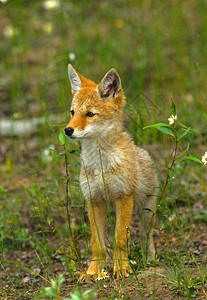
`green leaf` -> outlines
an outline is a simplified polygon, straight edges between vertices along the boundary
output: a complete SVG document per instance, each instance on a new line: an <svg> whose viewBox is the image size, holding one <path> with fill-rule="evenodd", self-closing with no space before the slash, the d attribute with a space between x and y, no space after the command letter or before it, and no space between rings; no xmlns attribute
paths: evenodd
<svg viewBox="0 0 207 300"><path fill-rule="evenodd" d="M50 226L50 224L54 219L51 218L50 220L48 217L47 222L49 224Z"/></svg>
<svg viewBox="0 0 207 300"><path fill-rule="evenodd" d="M69 299L74 300L79 300L83 299L81 294L80 291L76 290L73 294L71 292L70 294L71 298Z"/></svg>
<svg viewBox="0 0 207 300"><path fill-rule="evenodd" d="M173 132L171 130L167 128L161 127L156 127L157 129L163 133L173 136L174 136Z"/></svg>
<svg viewBox="0 0 207 300"><path fill-rule="evenodd" d="M168 124L164 123L157 123L155 124L149 125L144 127L143 129L150 128L166 127L172 127Z"/></svg>
<svg viewBox="0 0 207 300"><path fill-rule="evenodd" d="M195 157L191 156L184 156L186 157L181 157L181 159L185 159L192 160L201 164L202 164L201 160Z"/></svg>
<svg viewBox="0 0 207 300"><path fill-rule="evenodd" d="M77 167L78 166L79 168L80 164L81 163L71 163L73 164L68 164L68 167Z"/></svg>
<svg viewBox="0 0 207 300"><path fill-rule="evenodd" d="M183 153L187 152L189 148L190 144L188 143L187 147L184 151Z"/></svg>
<svg viewBox="0 0 207 300"><path fill-rule="evenodd" d="M55 280L51 279L51 287L55 292L57 288L57 284ZM50 289L49 287L48 289Z"/></svg>
<svg viewBox="0 0 207 300"><path fill-rule="evenodd" d="M61 287L61 286L65 279L63 275L61 273L58 277L57 283L58 289L59 292Z"/></svg>
<svg viewBox="0 0 207 300"><path fill-rule="evenodd" d="M191 128L190 126L189 128L188 128L178 135L178 139L181 139L190 132Z"/></svg>
<svg viewBox="0 0 207 300"><path fill-rule="evenodd" d="M170 181L172 179L174 179L174 174L172 170L170 168L169 170L169 177Z"/></svg>
<svg viewBox="0 0 207 300"><path fill-rule="evenodd" d="M93 289L89 289L83 292L83 299L86 300L95 299L97 296L97 292Z"/></svg>
<svg viewBox="0 0 207 300"><path fill-rule="evenodd" d="M68 184L69 186L73 187L77 187L77 183L73 181L69 181Z"/></svg>
<svg viewBox="0 0 207 300"><path fill-rule="evenodd" d="M190 145L188 142L187 148L184 150L182 150L181 146L180 148L182 151L182 152L179 156L177 153L176 159L181 159L184 153L186 153L188 150Z"/></svg>
<svg viewBox="0 0 207 300"><path fill-rule="evenodd" d="M76 141L72 141L68 136L65 136L66 140L67 141L72 144L76 144Z"/></svg>
<svg viewBox="0 0 207 300"><path fill-rule="evenodd" d="M59 157L67 153L69 151L65 150L63 151L62 151L56 154L56 157Z"/></svg>
<svg viewBox="0 0 207 300"><path fill-rule="evenodd" d="M71 260L70 263L70 268L75 272L77 268L76 269L76 264L74 260Z"/></svg>
<svg viewBox="0 0 207 300"><path fill-rule="evenodd" d="M169 129L164 127L172 127L168 124L164 123L155 123L157 124L148 125L150 126L146 126L142 129L151 128L156 128L163 133L168 134L174 136L173 132Z"/></svg>
<svg viewBox="0 0 207 300"><path fill-rule="evenodd" d="M44 288L44 291L45 295L43 296L50 297L57 297L57 294L55 290L53 290L53 285L52 287L48 287Z"/></svg>
<svg viewBox="0 0 207 300"><path fill-rule="evenodd" d="M80 152L76 150L73 152L74 155L80 157Z"/></svg>
<svg viewBox="0 0 207 300"><path fill-rule="evenodd" d="M62 145L65 145L66 139L66 137L64 133L62 131L59 135L59 140Z"/></svg>

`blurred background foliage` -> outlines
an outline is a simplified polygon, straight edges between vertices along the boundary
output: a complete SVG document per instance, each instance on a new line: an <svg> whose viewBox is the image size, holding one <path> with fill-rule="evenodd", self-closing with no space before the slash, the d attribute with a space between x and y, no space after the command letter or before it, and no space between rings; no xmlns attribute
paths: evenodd
<svg viewBox="0 0 207 300"><path fill-rule="evenodd" d="M67 72L67 63L72 63L79 72L98 83L111 66L117 69L121 77L124 90L127 97L127 114L130 120L128 126L136 142L143 144L148 147L152 143L159 142L163 143L162 134L151 130L143 131L142 128L149 123L167 121L172 96L177 107L178 120L187 126L199 130L205 139L207 132L206 126L207 62L206 50L207 36L206 0L172 1L135 0L113 1L65 1L53 0L45 1L1 0L0 5L0 55L1 59L0 70L0 99L1 103L0 118L14 120L29 120L31 127L36 122L34 118L45 117L36 129L26 133L23 139L17 138L2 140L0 160L12 169L11 165L26 162L38 165L44 152L43 147L47 148L54 144L57 139L57 133L61 129L51 126L57 124L66 124L69 118L68 114L71 98L70 87ZM194 155L201 156L205 150L204 143L199 137L190 135L186 141L191 143L191 150ZM1 135L5 135L2 125L0 127ZM14 122L13 129L18 125Z"/></svg>
<svg viewBox="0 0 207 300"><path fill-rule="evenodd" d="M156 130L143 130L144 126L157 122L167 122L170 112L170 105L172 96L177 107L178 120L186 125L200 131L202 137L195 133L185 137L184 146L190 145L190 152L200 158L206 149L205 143L207 131L206 127L207 61L206 51L207 39L207 0L171 1L136 0L96 1L63 1L56 0L40 1L18 0L0 0L0 55L1 59L0 70L0 99L1 103L0 118L0 134L1 142L0 155L2 178L2 187L23 194L19 186L27 187L38 180L43 186L53 174L61 174L63 166L55 157L54 153L58 148L58 134L69 120L69 105L72 97L67 72L67 63L72 63L79 72L98 83L111 67L115 67L119 72L127 99L126 113L128 120L128 127L135 141L144 145L150 149L157 163L162 163L171 146L171 141ZM204 167L192 164L192 172L186 171L184 162L179 172L186 175L185 182L189 174L201 177L202 186L205 179ZM22 134L14 134L15 128L22 119L25 128L30 123L30 129ZM6 135L1 124L12 120L11 130ZM54 194L59 188L57 184L49 192ZM76 175L78 169L74 168L71 172ZM12 180L15 173L18 178Z"/></svg>
<svg viewBox="0 0 207 300"><path fill-rule="evenodd" d="M207 0L170 1L156 0L90 0L46 0L0 0L0 167L0 233L1 249L21 250L28 246L32 249L36 249L50 271L53 252L60 246L57 238L46 239L47 233L53 231L53 224L59 239L68 240L68 230L64 205L65 193L65 170L64 159L57 157L62 148L58 140L58 135L69 119L69 106L72 97L67 72L67 64L71 62L80 73L98 83L109 69L113 67L119 72L127 99L126 114L128 128L136 143L141 144L150 150L156 163L163 166L157 166L162 187L165 177L165 167L174 145L170 139L154 129L143 130L144 126L158 122L169 122L171 97L176 104L178 121L198 131L185 136L182 141L183 150L189 145L189 153L200 158L206 150L207 122L206 98L207 92L207 57L206 53L207 37ZM193 218L201 225L206 222L206 170L204 166L191 161L182 161L175 165L162 207L158 213L163 216L160 226L170 232L188 224ZM70 167L69 196L73 209L71 213L72 228L78 237L88 237L89 230L83 210L84 204L78 185L79 161L78 157L70 156ZM185 214L187 206L192 205L191 212L198 201L194 218L189 212ZM185 207L178 219L177 209L179 206ZM28 264L32 267L39 262L33 258ZM66 146L71 150L78 148L71 143ZM89 249L87 243L84 255ZM5 131L6 123L10 129ZM59 248L61 254L66 252ZM168 201L172 204L169 210ZM170 210L174 206L174 212Z"/></svg>
<svg viewBox="0 0 207 300"><path fill-rule="evenodd" d="M206 100L206 75L207 60L206 56L207 26L206 12L207 4L206 0L175 1L132 0L118 1L55 1L53 7L46 6L44 1L9 0L4 3L0 3L1 24L0 29L1 44L0 48L1 62L0 70L1 74L0 86L1 90L1 117L27 117L41 116L45 113L50 114L68 110L69 86L67 75L67 64L71 61L79 71L88 77L98 82L111 67L116 67L123 81L124 89L129 100L136 98L138 102L144 93L150 100L150 104L156 105L161 115L167 112L171 94L179 105L179 117L193 126L202 126L203 120L203 130L205 130L206 113L204 107Z"/></svg>
<svg viewBox="0 0 207 300"><path fill-rule="evenodd" d="M170 112L170 105L172 96L177 107L178 120L186 125L200 131L202 137L195 133L186 136L183 141L185 147L190 144L190 153L200 158L206 149L205 143L207 131L206 127L207 61L206 51L207 39L207 0L171 1L136 0L96 1L64 1L54 0L40 1L18 0L0 0L0 55L1 59L0 70L0 99L1 103L0 118L0 134L1 142L0 155L3 191L20 194L23 199L29 199L27 193L21 189L37 183L44 188L46 196L53 195L53 201L61 197L59 182L65 167L55 156L55 151L60 149L58 142L58 134L69 120L69 105L72 97L67 72L67 64L71 62L80 73L98 83L110 68L115 67L120 74L127 99L126 112L128 128L136 142L149 148L157 163L164 163L171 150L171 141L156 130L143 130L144 126L157 122L167 122ZM175 168L175 172L183 175L183 185L179 178L176 184L186 192L191 181L195 182L200 181L202 188L206 189L204 168L191 162L191 172L185 168L187 163L183 162ZM12 122L11 130L6 135L2 125L7 121ZM23 121L23 134L14 133L19 121ZM77 180L78 169L75 164L71 171ZM161 180L164 170L159 168ZM47 187L51 180L53 185Z"/></svg>

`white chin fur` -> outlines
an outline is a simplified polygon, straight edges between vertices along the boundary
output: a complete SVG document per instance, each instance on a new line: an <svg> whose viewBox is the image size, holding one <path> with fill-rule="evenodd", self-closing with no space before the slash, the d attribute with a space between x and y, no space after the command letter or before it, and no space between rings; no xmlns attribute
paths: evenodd
<svg viewBox="0 0 207 300"><path fill-rule="evenodd" d="M82 131L78 130L75 129L72 135L72 138L75 139L81 139L85 137L85 130Z"/></svg>
<svg viewBox="0 0 207 300"><path fill-rule="evenodd" d="M106 137L109 132L114 128L113 124L112 124L109 122L105 123L104 125L90 125L85 128L86 129L81 131L76 129L75 129L73 133L72 138L76 139L93 138L97 138Z"/></svg>

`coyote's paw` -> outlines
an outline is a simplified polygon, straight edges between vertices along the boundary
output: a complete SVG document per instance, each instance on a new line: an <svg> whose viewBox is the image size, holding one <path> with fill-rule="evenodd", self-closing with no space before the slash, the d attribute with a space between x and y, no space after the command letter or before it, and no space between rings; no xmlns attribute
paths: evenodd
<svg viewBox="0 0 207 300"><path fill-rule="evenodd" d="M92 261L87 271L88 272L83 272L80 274L79 281L82 282L88 282L94 280L96 280L104 267L104 262L102 263L99 262L99 263Z"/></svg>
<svg viewBox="0 0 207 300"><path fill-rule="evenodd" d="M113 273L114 277L118 278L116 279L123 277L129 277L130 273L132 273L132 270L130 266L128 261L124 260L115 260L114 265Z"/></svg>
<svg viewBox="0 0 207 300"><path fill-rule="evenodd" d="M94 274L95 275L90 275L86 273L88 272L81 272L79 278L79 280L77 281L82 282L89 283L95 280L96 275Z"/></svg>

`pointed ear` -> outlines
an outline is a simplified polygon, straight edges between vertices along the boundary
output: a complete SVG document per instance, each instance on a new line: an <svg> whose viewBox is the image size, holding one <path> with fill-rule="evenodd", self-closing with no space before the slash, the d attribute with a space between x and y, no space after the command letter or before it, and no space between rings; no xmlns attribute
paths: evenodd
<svg viewBox="0 0 207 300"><path fill-rule="evenodd" d="M119 94L121 90L121 80L116 70L117 69L112 68L104 77L98 86L98 89L102 99L112 99L119 95Z"/></svg>
<svg viewBox="0 0 207 300"><path fill-rule="evenodd" d="M81 86L82 86L80 77L77 71L73 68L71 64L69 64L68 67L68 75L70 80L72 92L75 94L76 93L80 90Z"/></svg>

